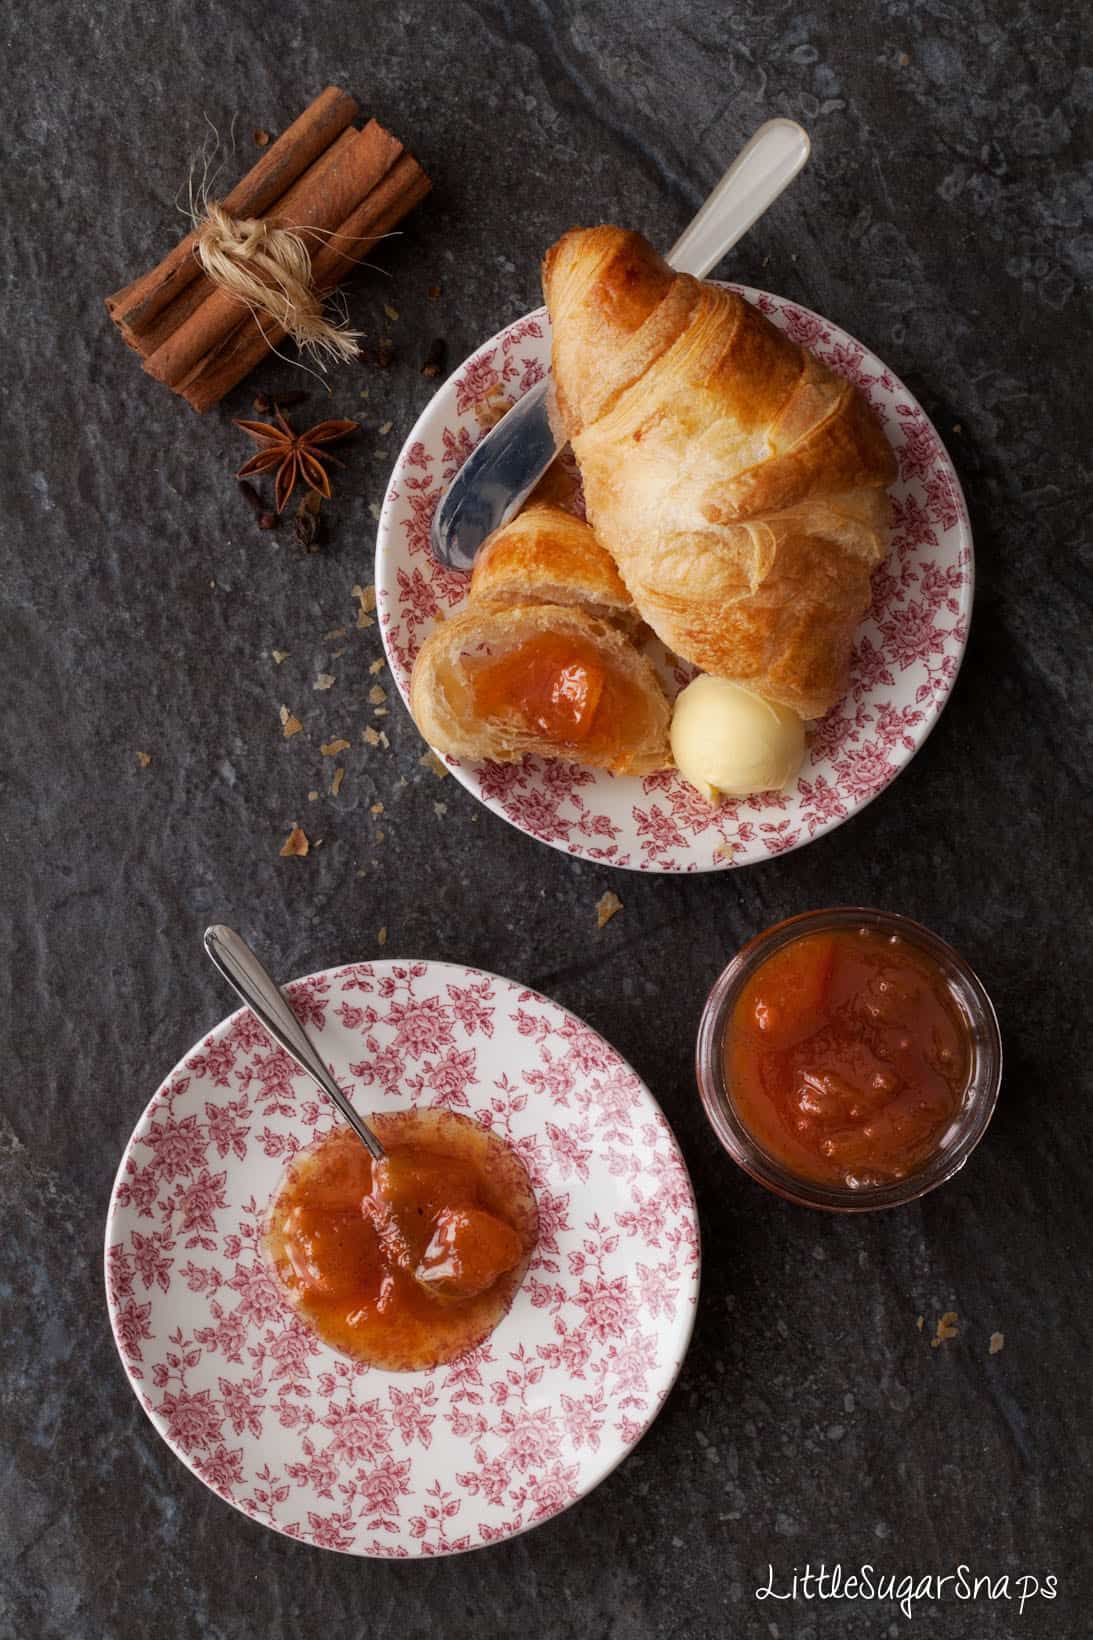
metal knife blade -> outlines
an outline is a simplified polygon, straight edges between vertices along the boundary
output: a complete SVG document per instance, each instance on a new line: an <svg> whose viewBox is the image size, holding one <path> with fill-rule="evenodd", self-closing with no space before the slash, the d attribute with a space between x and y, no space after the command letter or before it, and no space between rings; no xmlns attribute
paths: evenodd
<svg viewBox="0 0 1093 1640"><path fill-rule="evenodd" d="M548 417L547 402L550 383L548 378L526 392L474 450L447 489L432 517L431 546L434 556L454 569L471 570L478 549L487 535L514 516L557 453L558 445Z"/></svg>

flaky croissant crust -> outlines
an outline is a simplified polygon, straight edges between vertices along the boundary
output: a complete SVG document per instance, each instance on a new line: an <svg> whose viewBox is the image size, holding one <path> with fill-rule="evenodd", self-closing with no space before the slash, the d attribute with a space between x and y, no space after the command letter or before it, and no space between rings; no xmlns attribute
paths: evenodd
<svg viewBox="0 0 1093 1640"><path fill-rule="evenodd" d="M500 606L535 603L580 605L591 613L616 621L632 633L639 620L611 555L597 540L589 524L554 504L540 503L526 506L515 518L491 534L478 551L472 571L470 600Z"/></svg>
<svg viewBox="0 0 1093 1640"><path fill-rule="evenodd" d="M886 488L896 474L892 448L861 394L771 325L758 310L731 291L675 273L638 234L604 227L567 232L544 259L544 288L553 326L553 364L558 413L581 468L590 522L614 558L639 612L670 648L706 671L735 680L812 718L823 714L845 692L853 633L870 600L870 571L886 555L889 507Z"/></svg>

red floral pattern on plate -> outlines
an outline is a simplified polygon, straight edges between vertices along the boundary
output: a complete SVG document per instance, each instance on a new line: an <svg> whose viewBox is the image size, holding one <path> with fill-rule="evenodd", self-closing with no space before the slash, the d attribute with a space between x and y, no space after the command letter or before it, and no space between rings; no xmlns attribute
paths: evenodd
<svg viewBox="0 0 1093 1640"><path fill-rule="evenodd" d="M955 682L966 641L973 596L972 539L960 483L937 432L904 385L860 343L820 316L767 293L735 286L777 325L859 387L878 414L897 454L900 475L893 487L894 525L890 556L875 574L873 607L857 634L850 692L812 732L806 765L794 790L709 809L675 773L624 778L530 758L518 766L447 761L458 779L488 807L530 835L572 855L635 870L693 872L745 865L804 845L855 815L896 777L931 731ZM482 435L481 406L514 401L550 367L550 324L541 309L493 337L458 369L422 414L393 470L380 520L375 570L380 620L391 669L405 700L414 657L435 621L463 601L468 580L433 563L428 544L430 519L444 487ZM690 674L678 665L661 669L674 692Z"/></svg>
<svg viewBox="0 0 1093 1640"><path fill-rule="evenodd" d="M263 1523L313 1544L357 1554L396 1557L454 1553L513 1536L580 1499L607 1474L648 1427L675 1379L689 1340L698 1290L699 1234L689 1179L667 1122L637 1075L595 1031L538 994L483 972L436 962L359 963L297 981L286 989L348 1095L364 1109L446 1104L472 1113L519 1150L535 1183L542 1231L529 1274L507 1318L475 1352L429 1373L389 1374L346 1359L324 1346L285 1304L259 1247L265 1211L288 1159L333 1124L328 1106L246 1010L224 1021L184 1058L158 1090L129 1141L115 1184L106 1233L106 1285L115 1339L129 1378L154 1424L178 1455L222 1497Z"/></svg>

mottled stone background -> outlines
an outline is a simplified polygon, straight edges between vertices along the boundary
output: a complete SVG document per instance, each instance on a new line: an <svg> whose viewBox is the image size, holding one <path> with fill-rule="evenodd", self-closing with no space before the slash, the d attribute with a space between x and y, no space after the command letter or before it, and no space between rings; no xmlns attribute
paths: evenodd
<svg viewBox="0 0 1093 1640"><path fill-rule="evenodd" d="M3 142L2 777L5 1060L0 1195L4 1223L0 1634L26 1640L145 1637L496 1636L823 1640L904 1634L1074 1640L1090 1631L1088 836L1089 591L1081 576L1089 494L1090 67L1083 8L1057 0L717 5L708 0L406 0L400 4L30 0L7 14ZM323 632L352 620L351 584L371 580L374 516L394 454L431 390L417 368L429 338L444 333L453 359L536 302L538 256L573 221L620 220L670 244L743 139L772 113L804 120L815 141L811 166L724 269L819 309L877 350L919 395L954 455L974 517L979 580L969 659L940 726L908 772L867 812L814 847L749 870L688 881L615 874L538 847L421 767L416 731L392 700L389 753L359 743L378 631L360 635L326 696L309 687L330 658ZM589 1501L523 1539L455 1561L402 1565L350 1561L278 1538L223 1505L176 1461L138 1408L113 1352L100 1277L101 1231L114 1168L136 1117L161 1075L229 1005L199 946L210 918L237 921L287 976L379 951L469 960L541 987L602 1029L650 1082L681 1138L698 1192L707 1262L695 1340L680 1383L649 1437ZM105 319L102 295L158 258L180 225L174 202L210 119L251 163L254 127L278 131L329 80L345 84L414 148L436 179L435 195L350 294L353 319L399 349L390 373L346 369L317 413L363 416L369 429L338 482L331 550L311 558L255 528L229 477L245 446L229 419L292 372L275 362L204 419L144 377ZM1002 1017L1009 1068L994 1128L962 1178L917 1206L860 1221L836 1221L777 1203L732 1168L704 1123L690 1072L695 1025L708 984L745 937L788 913L841 900L898 908L947 934L983 972ZM910 1626L894 1608L756 1604L756 1584L820 1559L897 1570L1056 1574L1055 1604L927 1607ZM355 744L336 800L317 744L343 731ZM293 820L323 841L306 861L277 857ZM594 903L611 886L626 909L597 934ZM958 1311L960 1335L932 1350L937 1316ZM276 719L285 701L308 731L286 742Z"/></svg>

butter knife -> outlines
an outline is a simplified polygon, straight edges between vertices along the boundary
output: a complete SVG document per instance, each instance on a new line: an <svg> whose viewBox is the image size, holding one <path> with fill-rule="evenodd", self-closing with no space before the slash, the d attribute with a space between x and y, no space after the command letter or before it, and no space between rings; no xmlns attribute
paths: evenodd
<svg viewBox="0 0 1093 1640"><path fill-rule="evenodd" d="M495 529L513 518L560 449L548 415L549 376L527 392L482 440L450 482L434 513L431 525L431 552L440 563L461 571L470 570L481 542ZM678 271L703 278L730 250L798 174L808 159L811 141L803 128L791 120L779 118L767 122L753 135L668 254L667 262Z"/></svg>

